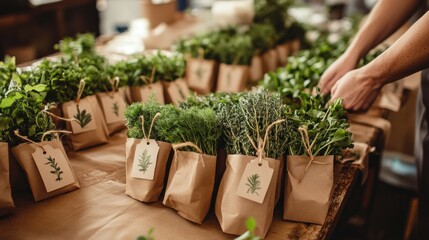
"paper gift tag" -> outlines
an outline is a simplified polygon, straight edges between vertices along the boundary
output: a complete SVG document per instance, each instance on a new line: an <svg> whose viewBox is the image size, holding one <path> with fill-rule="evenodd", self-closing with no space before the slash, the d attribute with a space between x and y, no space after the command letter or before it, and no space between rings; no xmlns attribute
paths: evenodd
<svg viewBox="0 0 429 240"><path fill-rule="evenodd" d="M157 158L159 150L159 147L157 143L154 139L150 139L148 143L145 139L142 139L140 143L136 145L136 148L134 156L133 165L131 173L131 177L144 179L153 180L156 166L157 162Z"/></svg>
<svg viewBox="0 0 429 240"><path fill-rule="evenodd" d="M96 128L96 123L95 125L94 115L90 104L87 99L82 99L78 102L80 103L75 103L69 106L68 106L67 110L70 116L71 116L78 121L72 121L71 124L73 134L77 134L97 129Z"/></svg>
<svg viewBox="0 0 429 240"><path fill-rule="evenodd" d="M244 171L238 186L236 194L242 197L258 203L262 204L266 195L268 189L273 175L274 170L269 167L268 161L262 159L262 164L260 167L258 159L254 159L249 162L246 167Z"/></svg>
<svg viewBox="0 0 429 240"><path fill-rule="evenodd" d="M36 165L38 169L47 192L50 192L74 183L75 181L72 171L62 151L49 145L44 145L43 148L38 147L32 155Z"/></svg>
<svg viewBox="0 0 429 240"><path fill-rule="evenodd" d="M140 93L142 101L143 102L145 102L149 100L152 94L154 94L156 99L160 104L164 104L163 87L161 83L162 82L156 82L140 88Z"/></svg>
<svg viewBox="0 0 429 240"><path fill-rule="evenodd" d="M210 80L212 76L213 72L213 63L209 61L197 60L193 60L190 65L189 68L190 69L189 76L189 85L196 88L207 88L207 85L210 84Z"/></svg>
<svg viewBox="0 0 429 240"><path fill-rule="evenodd" d="M222 92L234 92L241 91L243 87L244 83L245 74L246 68L240 67L242 66L230 65L222 65L220 70L218 83L218 87L217 91Z"/></svg>
<svg viewBox="0 0 429 240"><path fill-rule="evenodd" d="M124 113L125 111L125 103L123 99L118 93L114 93L113 97L106 94L101 97L101 101L105 118L108 125L109 124L124 121L125 117Z"/></svg>
<svg viewBox="0 0 429 240"><path fill-rule="evenodd" d="M187 84L182 80L177 80L170 83L167 89L168 95L169 93L170 98L174 105L179 105L179 104L187 99L189 95L189 90Z"/></svg>

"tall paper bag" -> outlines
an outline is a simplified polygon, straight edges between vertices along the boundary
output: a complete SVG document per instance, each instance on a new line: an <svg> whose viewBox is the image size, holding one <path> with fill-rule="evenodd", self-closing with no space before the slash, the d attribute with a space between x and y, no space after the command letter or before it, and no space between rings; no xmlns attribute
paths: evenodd
<svg viewBox="0 0 429 240"><path fill-rule="evenodd" d="M9 178L9 156L8 143L2 142L0 142L0 217L10 213L14 208L14 203L11 194L11 190Z"/></svg>

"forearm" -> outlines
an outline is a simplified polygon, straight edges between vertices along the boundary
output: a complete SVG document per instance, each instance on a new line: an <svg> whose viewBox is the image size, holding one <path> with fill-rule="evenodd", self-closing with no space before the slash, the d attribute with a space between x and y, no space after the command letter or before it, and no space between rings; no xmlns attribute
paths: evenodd
<svg viewBox="0 0 429 240"><path fill-rule="evenodd" d="M425 12L427 13L422 17L402 36L382 54L366 66L362 72L371 74L370 78L374 79L381 85L397 80L428 67L429 67L429 12Z"/></svg>
<svg viewBox="0 0 429 240"><path fill-rule="evenodd" d="M351 43L346 52L346 55L351 58L356 62L365 55L373 48L383 41L393 33L409 19L419 6L421 2L420 0L379 0L375 6Z"/></svg>

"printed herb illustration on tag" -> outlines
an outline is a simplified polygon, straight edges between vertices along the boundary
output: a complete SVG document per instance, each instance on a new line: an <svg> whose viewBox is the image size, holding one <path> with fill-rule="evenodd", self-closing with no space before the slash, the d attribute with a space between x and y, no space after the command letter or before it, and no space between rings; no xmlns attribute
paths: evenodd
<svg viewBox="0 0 429 240"><path fill-rule="evenodd" d="M182 99L186 99L186 97L181 88L179 85L176 85L178 91L181 98Z"/></svg>
<svg viewBox="0 0 429 240"><path fill-rule="evenodd" d="M143 153L140 155L139 160L139 164L138 166L140 167L139 170L140 171L144 173L148 170L149 165L150 165L153 163L150 161L151 157L148 153L147 149L146 148Z"/></svg>
<svg viewBox="0 0 429 240"><path fill-rule="evenodd" d="M247 191L247 193L255 194L259 196L259 193L257 191L261 189L260 184L261 186L260 177L258 174L254 174L248 177L247 176L247 181L246 186L248 186L249 187Z"/></svg>
<svg viewBox="0 0 429 240"><path fill-rule="evenodd" d="M195 72L196 75L198 80L201 81L203 78L204 73L206 72L204 70L200 65L197 70Z"/></svg>
<svg viewBox="0 0 429 240"><path fill-rule="evenodd" d="M79 104L76 105L77 111L76 115L72 116L76 119L77 119L78 124L83 128L92 121L92 117L90 113L87 113L87 111L85 108L82 112L81 109L80 111Z"/></svg>
<svg viewBox="0 0 429 240"><path fill-rule="evenodd" d="M49 172L57 176L56 181L62 181L61 174L63 174L63 170L62 172L61 169L58 165L58 164L55 159L51 156L50 156L46 158L49 161L44 164L47 165L49 164L52 169L53 167L53 170Z"/></svg>
<svg viewBox="0 0 429 240"><path fill-rule="evenodd" d="M119 107L118 102L114 102L112 108L114 114L118 117L119 115Z"/></svg>

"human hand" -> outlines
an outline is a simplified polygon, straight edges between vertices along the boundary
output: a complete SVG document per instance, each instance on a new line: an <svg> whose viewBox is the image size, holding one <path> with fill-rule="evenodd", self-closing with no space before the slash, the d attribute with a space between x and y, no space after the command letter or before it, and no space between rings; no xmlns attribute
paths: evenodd
<svg viewBox="0 0 429 240"><path fill-rule="evenodd" d="M356 58L346 54L344 54L340 57L325 71L320 80L319 85L321 92L325 94L329 94L331 91L336 82L348 72L356 68L357 62Z"/></svg>
<svg viewBox="0 0 429 240"><path fill-rule="evenodd" d="M371 106L377 97L383 85L381 80L376 78L372 77L372 73L366 68L362 68L354 70L347 73L335 83L335 84L332 88L332 100L340 98L343 99L343 102L345 109L355 112L360 112L367 111Z"/></svg>

